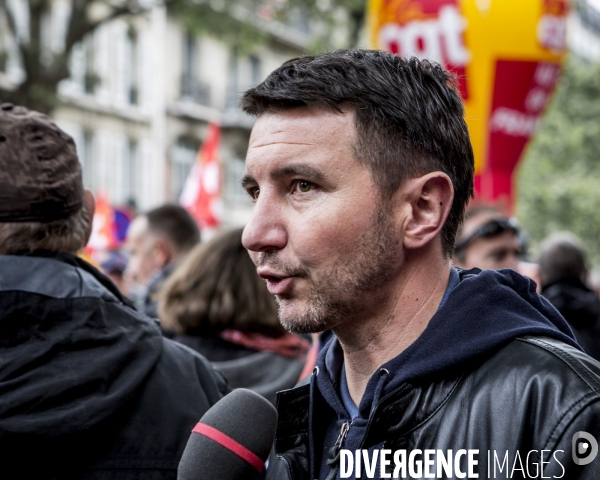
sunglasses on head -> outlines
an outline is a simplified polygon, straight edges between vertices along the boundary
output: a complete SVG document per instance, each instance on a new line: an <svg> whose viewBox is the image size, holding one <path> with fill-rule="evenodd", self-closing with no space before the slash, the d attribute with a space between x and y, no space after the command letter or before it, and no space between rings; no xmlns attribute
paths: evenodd
<svg viewBox="0 0 600 480"><path fill-rule="evenodd" d="M518 237L520 233L518 222L514 219L499 218L501 219L493 219L483 224L477 228L469 235L461 240L456 245L455 250L456 254L465 249L474 241L479 238L491 238L499 235L507 231L513 232Z"/></svg>

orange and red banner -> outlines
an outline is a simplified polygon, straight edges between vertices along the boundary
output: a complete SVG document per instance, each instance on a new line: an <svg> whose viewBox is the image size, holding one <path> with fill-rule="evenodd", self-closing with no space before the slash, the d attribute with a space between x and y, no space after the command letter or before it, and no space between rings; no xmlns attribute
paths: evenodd
<svg viewBox="0 0 600 480"><path fill-rule="evenodd" d="M559 78L566 49L566 18L569 7L568 0L370 0L368 8L370 41L373 47L397 54L429 59L441 63L457 75L460 91L465 103L466 117L475 154L475 184L478 197L489 202L504 199L510 208L513 202L513 173L535 129Z"/></svg>
<svg viewBox="0 0 600 480"><path fill-rule="evenodd" d="M187 209L201 228L212 228L217 227L220 221L221 211L220 197L221 189L221 171L219 159L220 137L220 126L209 122L207 134L196 160L187 178L179 201L180 205Z"/></svg>
<svg viewBox="0 0 600 480"><path fill-rule="evenodd" d="M116 233L114 217L115 215L114 210L108 200L107 195L103 192L96 193L96 207L93 219L92 230L91 235L86 248L90 254L94 252L108 250L117 248L119 244Z"/></svg>

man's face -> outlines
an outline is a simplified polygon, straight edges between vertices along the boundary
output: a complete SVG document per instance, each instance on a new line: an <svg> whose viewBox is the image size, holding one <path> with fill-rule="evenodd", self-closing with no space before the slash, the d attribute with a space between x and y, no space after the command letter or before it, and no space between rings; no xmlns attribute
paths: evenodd
<svg viewBox="0 0 600 480"><path fill-rule="evenodd" d="M357 138L352 112L342 114L316 108L300 108L289 111L265 114L258 119L251 136L243 185L255 200L253 215L243 234L243 244L248 249L260 275L265 278L270 292L277 298L281 323L289 330L298 333L318 332L360 316L361 312L373 312L384 304L388 293L386 287L401 265L401 242L388 207L381 199L368 167L359 164L352 153Z"/></svg>
<svg viewBox="0 0 600 480"><path fill-rule="evenodd" d="M519 262L522 252L520 240L513 230L506 230L499 234L491 237L479 237L472 241L466 248L464 255L465 260L460 266L466 269L477 267L483 270L495 270L504 268L508 268L517 271ZM465 223L463 229L463 237L467 237L478 228L496 217L488 215L479 215L469 218Z"/></svg>
<svg viewBox="0 0 600 480"><path fill-rule="evenodd" d="M143 215L133 220L129 227L127 234L126 247L130 256L125 274L126 278L143 285L147 285L155 273L164 266L164 261L157 246L157 237L149 230L147 218Z"/></svg>

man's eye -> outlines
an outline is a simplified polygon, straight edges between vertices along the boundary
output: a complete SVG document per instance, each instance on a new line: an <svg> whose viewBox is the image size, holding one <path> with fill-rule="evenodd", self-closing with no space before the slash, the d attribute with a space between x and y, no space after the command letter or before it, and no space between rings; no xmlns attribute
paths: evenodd
<svg viewBox="0 0 600 480"><path fill-rule="evenodd" d="M258 199L260 190L258 189L260 188L252 188L247 190L250 197L254 200Z"/></svg>
<svg viewBox="0 0 600 480"><path fill-rule="evenodd" d="M305 193L309 192L312 188L313 186L310 182L301 180L297 182L297 187L300 192Z"/></svg>
<svg viewBox="0 0 600 480"><path fill-rule="evenodd" d="M508 251L504 250L499 250L501 251L494 252L492 255L492 259L495 261L502 261L507 257L508 253Z"/></svg>

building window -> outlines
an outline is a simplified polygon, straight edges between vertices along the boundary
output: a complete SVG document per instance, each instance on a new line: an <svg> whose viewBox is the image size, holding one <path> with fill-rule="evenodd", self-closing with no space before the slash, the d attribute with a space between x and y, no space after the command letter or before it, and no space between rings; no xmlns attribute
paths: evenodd
<svg viewBox="0 0 600 480"><path fill-rule="evenodd" d="M195 161L200 147L200 142L190 138L180 138L172 149L170 159L170 187L172 200L177 201L181 194L184 184Z"/></svg>
<svg viewBox="0 0 600 480"><path fill-rule="evenodd" d="M135 204L139 193L139 189L141 170L138 165L138 145L136 141L132 139L128 139L125 146L125 153L123 179L123 199L126 204Z"/></svg>
<svg viewBox="0 0 600 480"><path fill-rule="evenodd" d="M253 86L258 84L262 80L261 69L261 63L259 58L254 55L249 56L250 68L250 81Z"/></svg>
<svg viewBox="0 0 600 480"><path fill-rule="evenodd" d="M232 202L251 205L252 202L249 196L242 187L240 181L245 172L245 162L243 158L243 155L238 152L234 158L227 162L227 168L225 188L225 194L228 200Z"/></svg>
<svg viewBox="0 0 600 480"><path fill-rule="evenodd" d="M185 34L183 44L183 65L180 88L182 100L189 101L204 105L210 105L210 86L200 81L198 75L198 58L197 39L189 32Z"/></svg>
<svg viewBox="0 0 600 480"><path fill-rule="evenodd" d="M127 94L128 102L133 105L137 105L139 101L139 45L138 34L135 28L129 26L127 33L127 42L128 64L127 87Z"/></svg>
<svg viewBox="0 0 600 480"><path fill-rule="evenodd" d="M82 165L84 183L86 187L95 192L97 185L95 167L94 134L89 131L84 131L83 138L82 151L80 156L80 160Z"/></svg>
<svg viewBox="0 0 600 480"><path fill-rule="evenodd" d="M261 59L256 55L252 55L245 57L240 57L235 48L231 50L229 73L229 78L227 94L227 100L226 107L229 109L238 108L241 93L245 90L260 83L262 79L262 68Z"/></svg>
<svg viewBox="0 0 600 480"><path fill-rule="evenodd" d="M0 15L0 72L6 72L7 68L8 58L8 46L6 30L3 26L4 19Z"/></svg>
<svg viewBox="0 0 600 480"><path fill-rule="evenodd" d="M226 108L237 108L239 100L240 88L239 76L240 70L240 60L237 51L234 47L231 51L229 75L226 103Z"/></svg>
<svg viewBox="0 0 600 480"><path fill-rule="evenodd" d="M189 76L194 76L196 72L197 64L197 46L196 37L187 31L184 35L183 48L183 74Z"/></svg>
<svg viewBox="0 0 600 480"><path fill-rule="evenodd" d="M83 41L84 49L84 60L85 64L84 83L83 88L85 93L89 94L93 94L99 82L99 78L95 70L95 62L94 39L93 34L89 34Z"/></svg>

